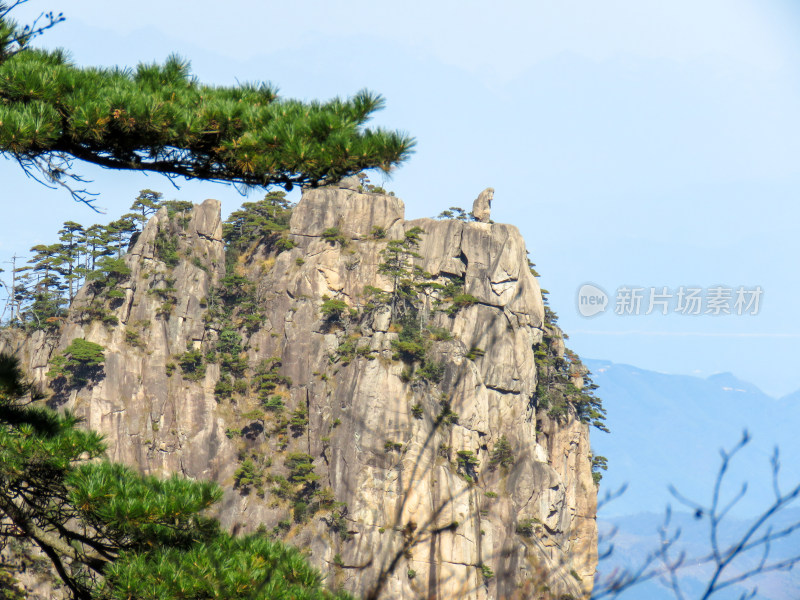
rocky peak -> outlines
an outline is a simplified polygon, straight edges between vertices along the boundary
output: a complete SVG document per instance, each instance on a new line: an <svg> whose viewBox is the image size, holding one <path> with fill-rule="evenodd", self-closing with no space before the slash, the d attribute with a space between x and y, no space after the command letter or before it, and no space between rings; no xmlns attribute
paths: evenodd
<svg viewBox="0 0 800 600"><path fill-rule="evenodd" d="M218 202L212 200L171 216L164 207L149 222L124 260L130 272L117 293L90 283L79 294L57 338L32 337L25 351L31 367L44 382L48 360L80 337L104 346L104 374L77 388L53 380L51 403L74 409L108 438L110 457L153 473L181 472L190 477L215 479L228 489L219 515L226 525L245 530L263 529L309 550L310 560L330 575L330 581L362 595L378 589L381 598L507 598L548 571L553 589L578 597L589 593L596 564L596 490L591 473L588 427L570 415L554 420L537 408L537 366L533 349L542 342L545 313L540 289L528 266L524 242L517 228L503 224L424 219L406 221L401 199L337 186L305 191L285 230L276 227L226 253Z"/></svg>

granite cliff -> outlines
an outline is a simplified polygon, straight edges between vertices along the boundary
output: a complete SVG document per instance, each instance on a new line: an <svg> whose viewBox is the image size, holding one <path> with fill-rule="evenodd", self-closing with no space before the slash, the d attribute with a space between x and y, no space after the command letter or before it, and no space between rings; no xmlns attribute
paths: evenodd
<svg viewBox="0 0 800 600"><path fill-rule="evenodd" d="M329 187L307 191L292 211L287 231L240 243L237 252L226 251L219 203L211 199L177 214L162 208L148 223L123 260L131 271L114 284L89 283L80 291L57 334L38 332L26 340L0 339L0 350L15 342L33 376L51 391L50 405L72 409L108 438L110 457L153 474L179 473L219 481L227 490L219 515L225 525L240 532L261 529L308 550L310 560L335 583L361 595L385 598L510 598L546 571L553 590L579 598L589 595L596 563L596 487L592 479L588 425L570 409L556 415L539 405L536 349L546 343L560 358L564 346L546 325L541 290L529 267L523 240L515 227L497 223L422 219L405 221L403 201L393 196ZM84 383L53 376L51 362L79 337L104 347L104 366ZM581 387L580 371L572 379Z"/></svg>

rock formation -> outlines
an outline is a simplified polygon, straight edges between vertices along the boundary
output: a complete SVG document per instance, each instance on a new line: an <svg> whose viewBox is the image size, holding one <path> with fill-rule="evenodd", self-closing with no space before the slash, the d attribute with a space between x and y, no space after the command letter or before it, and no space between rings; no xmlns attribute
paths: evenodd
<svg viewBox="0 0 800 600"><path fill-rule="evenodd" d="M357 191L362 187L361 180L356 176L349 176L340 180L337 185L338 188L346 190Z"/></svg>
<svg viewBox="0 0 800 600"><path fill-rule="evenodd" d="M494 193L494 188L487 188L481 192L474 202L472 213L476 221L483 223L489 223L490 221L491 206Z"/></svg>
<svg viewBox="0 0 800 600"><path fill-rule="evenodd" d="M588 426L569 415L558 420L537 409L535 347L542 342L544 310L540 289L528 266L524 242L515 226L488 223L492 189L485 190L475 203L477 222L422 219L406 221L401 199L334 186L307 191L293 212L285 244L253 243L227 265L218 201L208 200L185 214L170 215L164 207L151 219L125 259L132 272L123 287L124 298L108 299L93 285L83 287L57 337L36 333L21 349L34 376L52 389L51 405L71 408L108 439L110 457L154 474L178 473L219 481L227 490L219 515L225 525L243 531L265 529L309 551L309 559L335 583L363 596L380 585L380 598L508 598L546 571L552 589L578 598L589 594L596 565L596 491L591 472ZM383 270L391 240L403 240L421 228L412 274L421 289L415 300L418 347L400 344L411 329L393 319L391 295L400 284ZM105 347L104 374L82 388L47 381L48 360L79 336ZM174 253L165 259L164 240L172 240Z"/></svg>

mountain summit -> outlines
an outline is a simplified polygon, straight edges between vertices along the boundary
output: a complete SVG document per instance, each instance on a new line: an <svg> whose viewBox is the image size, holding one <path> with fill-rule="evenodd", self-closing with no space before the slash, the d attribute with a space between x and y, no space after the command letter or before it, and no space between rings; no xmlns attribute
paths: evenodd
<svg viewBox="0 0 800 600"><path fill-rule="evenodd" d="M225 526L237 531L261 531L302 548L334 586L387 598L507 598L543 571L551 573L551 589L576 596L589 594L596 565L596 488L592 475L587 417L580 407L557 402L559 387L536 379L556 368L576 391L584 386L584 374L547 322L541 291L530 270L522 237L514 226L461 220L404 219L404 202L391 195L333 186L306 191L294 209L279 203L251 203L223 224L218 201L161 209L150 219L113 277L92 278L77 295L63 324L24 339L22 353L31 373L49 390L51 406L71 409L107 438L111 458L155 475L177 474L220 482L227 490L219 516ZM75 339L100 345L104 363L82 373L67 357ZM551 358L542 372L537 352ZM20 340L8 334L0 349Z"/></svg>

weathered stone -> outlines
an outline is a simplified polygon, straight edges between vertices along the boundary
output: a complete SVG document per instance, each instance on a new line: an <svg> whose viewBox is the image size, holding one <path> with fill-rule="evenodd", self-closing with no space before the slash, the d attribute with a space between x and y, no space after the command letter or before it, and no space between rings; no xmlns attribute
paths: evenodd
<svg viewBox="0 0 800 600"><path fill-rule="evenodd" d="M255 281L264 323L251 332L240 328L251 377L259 363L277 358L286 383L275 390L289 411L305 407L309 425L280 445L276 416L264 412L254 391L218 403L213 394L221 367L210 362L201 381L184 380L178 368L169 376L166 367L189 347L213 350L220 326L204 319L210 291L225 273L219 204L212 200L195 207L182 229L161 209L150 221L125 259L132 271L124 301L113 311L120 321L117 326L81 322L76 314L95 294L85 286L57 340L37 333L21 351L38 379L44 383L49 357L80 336L106 347L104 377L86 387L52 399L72 409L108 438L110 457L152 473L182 473L190 477L215 479L228 489L219 512L224 525L250 531L289 518L291 506L267 492L264 499L231 489L239 450L271 457L271 473L285 475L285 452L310 453L321 487L330 487L344 511L349 540L329 529L330 512L321 512L305 525L292 526L289 542L310 549L310 561L348 589L363 595L399 555L399 566L389 574L381 598L458 598L477 600L510 596L532 573L530 565L538 562L553 570L553 589L578 596L588 594L596 564L595 489L592 480L587 426L572 420L560 424L535 411L536 369L532 347L542 339L544 311L539 285L529 271L524 243L515 226L488 223L488 203L484 222L422 219L405 222L401 199L330 186L306 191L291 218L290 237L298 246L280 253L257 247L241 257L236 271ZM430 323L453 337L430 342L429 359L445 367L439 384L415 379L408 366L393 358L398 329L385 305L359 321L344 315L337 323L323 319L319 309L327 295L363 313L365 285L391 291L393 283L378 272L386 242L417 226L423 229L416 264L436 282L461 281L474 302L446 315L431 294L421 310ZM178 235L179 264L171 269L160 260L155 243L160 231ZM514 448L515 462L509 470L488 470L491 453L502 435ZM165 279L174 280L175 306L170 314L161 314L159 294L147 293ZM514 532L518 521L533 518L543 523L542 539L524 541ZM469 482L458 463L459 451L474 453L476 482ZM335 227L349 240L346 247L321 238L323 231ZM339 348L349 339L368 352L342 359ZM443 398L458 421L442 424ZM346 565L360 565L359 569L336 569L333 557L338 554ZM140 346L125 341L128 329L138 332ZM496 577L484 581L479 565L492 568ZM225 433L239 430L246 435L232 439ZM569 571L580 574L580 585ZM376 227L387 237L373 235Z"/></svg>
<svg viewBox="0 0 800 600"><path fill-rule="evenodd" d="M343 189L355 191L359 191L362 187L361 180L356 176L348 176L340 180L335 186L339 189Z"/></svg>
<svg viewBox="0 0 800 600"><path fill-rule="evenodd" d="M353 191L345 191L329 187L323 187L306 191L291 218L290 231L293 235L307 237L320 237L325 230L336 227L348 238L363 239L372 237L374 227L378 227L388 232L404 218L404 204L401 199L393 196L361 193Z"/></svg>
<svg viewBox="0 0 800 600"><path fill-rule="evenodd" d="M479 222L486 223L490 222L491 205L493 200L494 190L493 188L487 188L481 192L474 202L473 205L472 216Z"/></svg>

